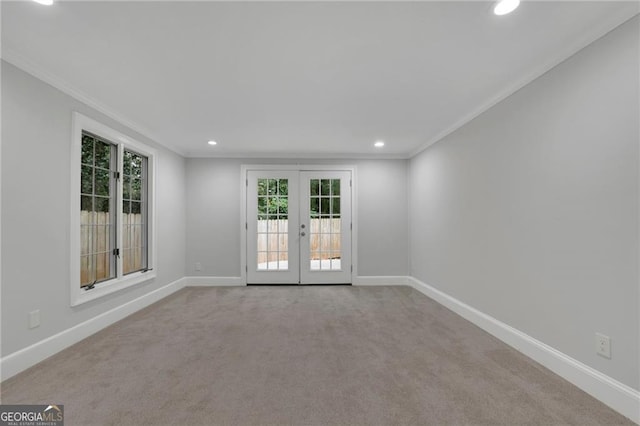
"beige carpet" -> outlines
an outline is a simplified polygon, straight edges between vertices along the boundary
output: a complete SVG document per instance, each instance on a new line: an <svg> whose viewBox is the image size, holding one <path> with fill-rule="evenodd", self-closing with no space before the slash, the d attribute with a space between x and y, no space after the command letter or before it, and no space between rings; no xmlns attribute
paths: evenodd
<svg viewBox="0 0 640 426"><path fill-rule="evenodd" d="M2 403L65 404L66 425L402 425L596 425L633 424L572 385L411 288L405 287L279 287L187 288L120 322L2 384Z"/></svg>

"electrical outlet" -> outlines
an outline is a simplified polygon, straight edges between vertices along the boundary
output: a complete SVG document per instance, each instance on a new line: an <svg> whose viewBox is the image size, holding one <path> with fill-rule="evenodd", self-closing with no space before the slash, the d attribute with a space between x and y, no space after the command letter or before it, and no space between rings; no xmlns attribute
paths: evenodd
<svg viewBox="0 0 640 426"><path fill-rule="evenodd" d="M596 353L599 355L608 359L611 359L611 346L610 337L600 333L596 333Z"/></svg>
<svg viewBox="0 0 640 426"><path fill-rule="evenodd" d="M196 271L200 271L202 270L202 266L200 262L196 262L195 265L195 269Z"/></svg>
<svg viewBox="0 0 640 426"><path fill-rule="evenodd" d="M32 329L40 326L40 310L37 310L29 312L28 316L29 320L29 328Z"/></svg>

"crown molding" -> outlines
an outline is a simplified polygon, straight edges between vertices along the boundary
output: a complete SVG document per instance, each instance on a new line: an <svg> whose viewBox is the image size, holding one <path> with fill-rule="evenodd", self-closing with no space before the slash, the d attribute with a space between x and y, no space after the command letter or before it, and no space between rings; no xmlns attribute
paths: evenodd
<svg viewBox="0 0 640 426"><path fill-rule="evenodd" d="M289 152L248 152L244 151L240 152L228 151L226 152L208 153L190 151L186 153L186 158L229 158L252 159L303 159L326 160L407 160L411 156L401 153L388 154L362 153L325 153L293 151Z"/></svg>
<svg viewBox="0 0 640 426"><path fill-rule="evenodd" d="M47 71L41 66L8 49L3 49L1 59L40 80L44 82L112 119L169 150L185 158L185 153L171 145L162 141L162 139L154 135L149 129L126 117L114 109L109 107L83 92L56 75Z"/></svg>
<svg viewBox="0 0 640 426"><path fill-rule="evenodd" d="M573 43L549 60L525 74L514 83L509 85L503 90L463 116L452 124L422 144L416 149L409 153L408 158L413 158L432 145L442 140L454 132L470 122L488 110L553 69L576 54L580 51L625 23L637 16L640 12L640 7L636 7L636 9L630 17L629 11L623 11L615 14L590 28L579 40Z"/></svg>

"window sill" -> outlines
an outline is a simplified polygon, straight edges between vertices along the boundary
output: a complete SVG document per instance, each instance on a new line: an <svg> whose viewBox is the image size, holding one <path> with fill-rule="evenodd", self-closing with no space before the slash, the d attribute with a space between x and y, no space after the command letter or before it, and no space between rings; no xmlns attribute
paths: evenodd
<svg viewBox="0 0 640 426"><path fill-rule="evenodd" d="M96 285L93 289L89 290L79 289L72 294L71 306L77 306L130 287L152 280L156 278L156 272L152 270L145 272L139 272L128 275L119 279L110 280Z"/></svg>

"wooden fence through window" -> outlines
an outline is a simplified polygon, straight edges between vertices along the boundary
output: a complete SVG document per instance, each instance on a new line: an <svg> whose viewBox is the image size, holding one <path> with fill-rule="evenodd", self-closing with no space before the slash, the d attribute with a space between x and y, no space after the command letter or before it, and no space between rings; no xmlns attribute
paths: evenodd
<svg viewBox="0 0 640 426"><path fill-rule="evenodd" d="M111 225L109 212L97 212L81 211L81 286L109 278L110 274L110 265L113 248L110 241ZM142 269L143 263L143 223L141 214L125 214L123 216L122 230L123 246L120 251L120 260L123 264L123 274Z"/></svg>
<svg viewBox="0 0 640 426"><path fill-rule="evenodd" d="M309 224L305 231L310 241L311 260L341 258L341 244L340 240L341 226L341 218L319 218L317 219L311 219ZM258 220L257 225L257 241L258 263L273 262L277 260L287 260L288 246L288 220Z"/></svg>

